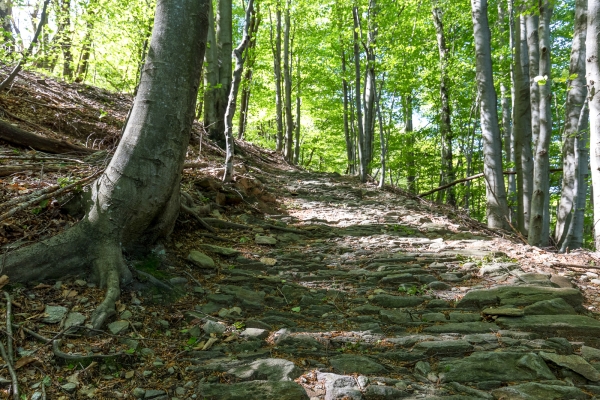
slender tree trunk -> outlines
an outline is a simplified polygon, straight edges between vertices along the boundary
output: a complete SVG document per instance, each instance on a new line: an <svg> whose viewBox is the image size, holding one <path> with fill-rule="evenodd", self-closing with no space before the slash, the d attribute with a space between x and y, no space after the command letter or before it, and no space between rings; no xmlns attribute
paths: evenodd
<svg viewBox="0 0 600 400"><path fill-rule="evenodd" d="M285 100L285 115L286 119L285 130L285 134L284 157L289 163L293 163L293 136L294 130L292 108L292 81L290 63L291 54L290 49L290 27L291 23L290 14L291 2L288 0L285 12L284 48L283 52L284 64L284 78Z"/></svg>
<svg viewBox="0 0 600 400"><path fill-rule="evenodd" d="M151 46L140 87L121 141L105 172L91 186L91 199L85 218L73 227L45 241L21 248L5 256L3 270L13 282L25 282L85 273L85 268L91 267L90 279L107 288L106 297L92 316L92 324L99 328L115 311L115 302L120 294L120 284L131 280L131 274L123 258L122 249L130 252L141 247L147 250L148 245L172 230L179 208L179 183L191 132L206 36L208 4L206 0L180 0L175 1L159 1L156 8Z"/></svg>
<svg viewBox="0 0 600 400"><path fill-rule="evenodd" d="M241 41L237 48L233 49L233 56L235 60L235 68L233 72L233 77L229 97L227 109L225 115L225 128L226 150L225 170L223 178L223 181L228 182L232 180L234 171L233 168L234 148L233 125L233 117L235 113L238 92L241 82L244 63L243 53L250 43L249 29L251 21L253 9L253 0L249 0L247 6L245 17L245 23Z"/></svg>
<svg viewBox="0 0 600 400"><path fill-rule="evenodd" d="M12 20L12 0L0 0L0 28L4 31L2 35L2 39L0 42L4 44L5 49L7 53L11 53L14 49L14 42L12 26L11 22Z"/></svg>
<svg viewBox="0 0 600 400"><path fill-rule="evenodd" d="M369 0L368 37L366 47L366 68L365 75L364 108L363 119L364 149L366 168L368 174L370 164L373 158L374 135L375 121L376 116L375 109L376 84L375 71L375 50L378 30L376 21L377 13L377 5L376 0Z"/></svg>
<svg viewBox="0 0 600 400"><path fill-rule="evenodd" d="M61 34L60 43L63 55L63 77L70 80L73 76L73 66L72 43L71 18L70 19L71 4L71 0L61 0L60 7L59 27L58 30Z"/></svg>
<svg viewBox="0 0 600 400"><path fill-rule="evenodd" d="M381 98L383 91L383 79L381 86L379 90L379 94L376 95L376 111L378 119L379 130L380 148L380 153L381 175L379 181L378 188L382 189L384 187L386 175L386 143L384 131L382 114L381 109Z"/></svg>
<svg viewBox="0 0 600 400"><path fill-rule="evenodd" d="M353 175L355 174L354 165L353 154L354 156L353 141L351 134L349 124L349 106L348 83L346 77L346 54L343 49L341 53L342 69L342 79L343 101L343 110L344 132L346 144L346 149L347 155L348 165L347 169L349 174Z"/></svg>
<svg viewBox="0 0 600 400"><path fill-rule="evenodd" d="M535 79L539 75L539 62L540 58L539 49L539 36L538 32L539 26L539 16L535 15L526 15L527 37L529 60L530 95L532 122L532 138L533 148L536 149L539 132L540 117L539 104L539 87Z"/></svg>
<svg viewBox="0 0 600 400"><path fill-rule="evenodd" d="M298 165L299 160L300 146L301 117L301 80L300 57L299 51L296 56L297 57L296 66L297 80L296 103L296 115L295 132L294 155L294 164Z"/></svg>
<svg viewBox="0 0 600 400"><path fill-rule="evenodd" d="M366 150L363 125L363 120L361 100L361 92L360 88L361 82L359 36L360 23L359 20L358 8L353 6L354 28L354 52L355 74L355 96L357 120L357 125L358 135L357 139L358 143L359 161L359 174L361 182L366 182L368 165L366 157Z"/></svg>
<svg viewBox="0 0 600 400"><path fill-rule="evenodd" d="M539 45L540 52L539 65L539 74L545 78L538 77L537 81L539 96L539 111L540 115L539 132L534 159L534 170L533 191L528 241L531 246L548 245L549 237L549 148L552 131L551 86L550 41L550 18L553 11L549 0L542 0L540 4Z"/></svg>
<svg viewBox="0 0 600 400"><path fill-rule="evenodd" d="M506 226L507 211L506 194L504 184L502 165L502 148L496 104L496 95L493 83L492 70L490 33L487 12L487 0L471 0L474 31L476 62L476 79L481 100L481 127L483 139L484 167L484 174L486 182L486 211L489 228L502 228Z"/></svg>
<svg viewBox="0 0 600 400"><path fill-rule="evenodd" d="M209 137L214 141L222 148L226 146L224 134L225 130L225 115L228 104L228 97L231 91L232 75L232 0L217 0L218 6L215 23L216 27L216 43L218 70L217 86L215 92L215 97L216 119L214 127L209 130Z"/></svg>
<svg viewBox="0 0 600 400"><path fill-rule="evenodd" d="M250 42L246 51L246 66L242 86L242 92L240 104L240 109L238 127L238 133L237 137L239 140L243 139L247 123L251 92L251 88L253 75L253 70L256 59L256 52L257 36L261 21L259 5L257 4L256 8L253 12L249 30Z"/></svg>
<svg viewBox="0 0 600 400"><path fill-rule="evenodd" d="M593 204L593 232L594 242L596 250L600 249L600 63L600 40L597 39L600 37L600 1L596 0L588 0L588 12L586 46L586 72L590 120L590 163L592 179L592 194L591 196Z"/></svg>
<svg viewBox="0 0 600 400"><path fill-rule="evenodd" d="M276 26L275 39L273 42L273 24L271 20L271 44L273 55L274 71L276 98L276 120L277 126L276 151L281 152L284 146L283 125L283 107L281 81L282 81L281 70L281 33L282 29L281 18L281 8L280 1L278 0L276 6L277 7L276 14Z"/></svg>
<svg viewBox="0 0 600 400"><path fill-rule="evenodd" d="M95 10L89 10L87 18L88 18L86 25L86 34L83 40L81 51L81 56L77 68L76 67L75 82L79 83L84 81L86 77L89 65L89 61L91 54L92 37L94 25ZM91 8L91 4L87 6Z"/></svg>
<svg viewBox="0 0 600 400"><path fill-rule="evenodd" d="M515 160L512 126L512 106L511 101L514 96L514 74L511 62L509 68L509 76L512 83L512 91L509 90L504 79L500 80L501 105L502 113L502 120L501 124L505 158L506 162L511 165L509 171L514 171L513 165ZM509 206L509 219L512 223L516 218L515 206L516 202L516 188L515 175L508 175L507 195ZM498 29L500 37L500 43L502 47L506 46L506 41L504 38L505 31L506 13L504 2L498 2ZM509 49L513 49L514 39L513 24L509 22ZM508 20L513 21L511 0L508 0L509 6L509 11ZM500 57L500 64L505 64L505 58L502 54Z"/></svg>
<svg viewBox="0 0 600 400"><path fill-rule="evenodd" d="M453 164L452 139L451 114L449 95L447 84L447 76L448 50L446 46L442 16L442 12L435 2L432 11L434 24L435 26L439 53L440 67L440 105L441 103L440 116L441 156L441 185L444 185L455 180L455 176ZM456 200L454 187L450 187L439 195L438 202L442 201L441 197L445 194L447 204L456 206Z"/></svg>
<svg viewBox="0 0 600 400"><path fill-rule="evenodd" d="M204 88L205 86L203 103L204 109L204 128L208 133L209 138L217 138L220 134L214 131L217 129L218 119L216 101L219 71L215 27L215 19L212 1L209 1L208 25L207 46L205 53Z"/></svg>
<svg viewBox="0 0 600 400"><path fill-rule="evenodd" d="M407 163L407 182L408 190L413 193L417 193L416 180L416 169L414 149L415 139L414 141L413 122L413 98L411 94L405 96L404 102L405 126L404 130L406 137Z"/></svg>
<svg viewBox="0 0 600 400"><path fill-rule="evenodd" d="M581 139L584 133L580 129L580 121L587 93L585 77L585 45L587 25L587 0L577 0L575 7L575 22L570 62L567 98L565 107L566 121L563 136L563 174L561 196L557 212L557 219L554 237L560 248L569 246L567 235L573 222L573 218L577 210L577 200L580 192L585 193L579 186L584 184L587 189L587 183L579 179L579 172L580 164L578 147L582 146ZM570 238L582 235L571 231Z"/></svg>

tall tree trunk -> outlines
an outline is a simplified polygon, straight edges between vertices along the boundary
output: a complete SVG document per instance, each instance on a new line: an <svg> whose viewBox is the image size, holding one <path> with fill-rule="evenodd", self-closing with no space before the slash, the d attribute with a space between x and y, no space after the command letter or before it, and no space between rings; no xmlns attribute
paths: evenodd
<svg viewBox="0 0 600 400"><path fill-rule="evenodd" d="M296 106L296 113L295 134L294 153L294 157L293 161L297 166L299 161L300 145L301 116L301 79L300 58L300 54L298 51L296 57L297 57L296 68L297 77Z"/></svg>
<svg viewBox="0 0 600 400"><path fill-rule="evenodd" d="M528 235L531 203L533 166L531 145L532 137L532 124L530 94L529 61L527 38L527 27L524 15L515 16L514 30L516 39L514 49L514 77L515 94L513 108L513 128L515 144L515 164L517 176L517 224L522 234Z"/></svg>
<svg viewBox="0 0 600 400"><path fill-rule="evenodd" d="M592 179L592 199L594 212L593 213L593 231L594 242L596 250L600 249L600 63L600 42L598 39L600 36L600 1L596 0L588 0L588 12L586 46L586 72L590 120L590 163Z"/></svg>
<svg viewBox="0 0 600 400"><path fill-rule="evenodd" d="M375 121L376 116L375 109L376 84L375 71L375 49L378 30L376 21L377 13L377 5L376 0L369 0L368 27L368 31L366 49L366 66L365 75L364 108L363 119L364 149L366 168L368 174L370 164L373 158L374 135Z"/></svg>
<svg viewBox="0 0 600 400"><path fill-rule="evenodd" d="M346 77L346 54L343 49L341 53L342 71L343 109L343 114L344 132L346 144L346 148L348 164L347 170L349 174L354 175L355 171L354 166L355 162L353 158L354 154L354 142L350 131L349 120L349 104L348 83Z"/></svg>
<svg viewBox="0 0 600 400"><path fill-rule="evenodd" d="M235 68L233 72L233 77L228 102L227 109L225 115L225 128L226 150L225 170L223 178L223 181L228 182L232 180L234 171L233 168L234 148L233 125L233 117L235 113L238 92L241 82L244 63L243 53L250 43L249 29L251 21L253 9L253 0L249 0L248 3L245 16L245 23L241 41L237 48L233 49L233 56L235 60Z"/></svg>
<svg viewBox="0 0 600 400"><path fill-rule="evenodd" d="M480 113L483 142L484 166L484 175L486 183L486 210L488 226L492 228L502 228L506 226L507 211L506 194L504 184L502 165L502 148L496 104L496 95L493 83L491 53L490 33L487 12L487 0L471 0L474 31L476 62L476 79L481 101Z"/></svg>
<svg viewBox="0 0 600 400"><path fill-rule="evenodd" d="M359 38L360 22L357 6L353 7L354 31L354 43L353 47L354 51L355 77L355 99L356 105L357 125L358 135L357 139L358 143L359 161L359 174L361 182L366 182L368 165L366 157L365 140L364 136L362 108L361 101L361 92L360 88L361 82L360 59Z"/></svg>
<svg viewBox="0 0 600 400"><path fill-rule="evenodd" d="M539 27L539 15L526 15L527 37L529 61L530 95L532 123L532 138L533 148L536 149L539 132L540 117L539 104L539 88L535 78L540 75L539 72L539 62L540 58L539 51L539 35L538 31Z"/></svg>
<svg viewBox="0 0 600 400"><path fill-rule="evenodd" d="M271 20L271 44L273 55L274 71L276 98L276 120L277 126L276 149L280 153L282 150L284 145L283 126L283 106L281 82L282 82L281 69L281 34L282 30L281 17L281 8L280 1L278 0L276 6L277 7L276 16L275 40L273 40L273 24Z"/></svg>
<svg viewBox="0 0 600 400"><path fill-rule="evenodd" d="M381 190L384 187L386 175L386 143L383 124L383 119L381 109L381 99L383 92L383 78L382 83L379 92L376 96L376 111L378 119L379 130L380 148L380 154L381 174L378 186Z"/></svg>
<svg viewBox="0 0 600 400"><path fill-rule="evenodd" d="M86 34L83 40L82 44L80 60L76 69L75 78L75 82L79 83L84 81L86 77L88 70L89 64L89 60L91 55L92 35L94 26L94 22L95 10L88 10L87 20L86 25ZM92 6L90 4L88 7Z"/></svg>
<svg viewBox="0 0 600 400"><path fill-rule="evenodd" d="M512 166L515 162L512 126L512 106L511 101L514 96L514 73L512 63L510 63L509 70L509 75L512 86L512 92L508 89L504 79L500 80L501 105L502 113L502 122L501 122L505 159L511 166L508 170L515 172ZM507 195L509 206L509 219L512 223L516 218L516 213L514 207L516 203L516 189L515 174L508 175ZM504 38L505 31L506 13L504 2L498 2L498 29L500 36L500 43L502 47L506 46L506 41ZM514 42L514 36L512 20L513 20L513 13L511 0L509 0L509 12L508 16L509 24L509 39L508 44L512 52ZM502 54L500 57L500 63L505 64L505 58Z"/></svg>
<svg viewBox="0 0 600 400"><path fill-rule="evenodd" d="M131 274L123 258L122 249L129 251L142 247L147 250L148 245L172 230L179 208L179 183L191 132L206 36L208 4L206 0L180 0L175 1L159 1L156 8L151 46L140 87L121 141L105 172L91 185L91 199L88 203L89 208L83 220L71 228L45 241L13 251L5 257L3 269L13 283L61 277L70 274L82 274L84 268L91 268L90 279L95 279L99 286L107 288L106 297L93 314L92 325L100 327L108 317L115 314L115 302L120 294L120 284L131 280Z"/></svg>
<svg viewBox="0 0 600 400"><path fill-rule="evenodd" d="M414 149L415 139L414 141L413 122L413 98L411 93L405 97L404 102L404 125L405 129L404 130L406 136L405 147L407 150L407 182L408 190L413 193L417 193L416 180L416 169Z"/></svg>
<svg viewBox="0 0 600 400"><path fill-rule="evenodd" d="M291 54L290 49L290 28L291 22L290 15L291 1L288 0L285 12L284 48L283 50L284 72L285 110L286 123L285 126L285 134L284 157L289 163L293 163L293 134L294 130L292 108L292 81L290 63Z"/></svg>
<svg viewBox="0 0 600 400"><path fill-rule="evenodd" d="M0 0L0 27L3 31L1 35L2 39L0 43L3 43L6 51L10 54L14 49L14 42L12 26L11 22L12 20L12 0Z"/></svg>
<svg viewBox="0 0 600 400"><path fill-rule="evenodd" d="M249 30L250 42L246 51L246 69L242 83L242 92L240 104L240 108L237 138L241 140L244 136L246 127L250 100L254 64L256 60L256 55L255 50L257 42L257 35L261 20L259 6L258 4L253 12Z"/></svg>
<svg viewBox="0 0 600 400"><path fill-rule="evenodd" d="M218 73L217 86L215 92L215 99L216 119L215 124L211 130L209 127L209 137L217 143L222 149L226 145L224 136L225 128L225 115L228 104L228 97L231 91L232 77L232 0L218 0L218 6L215 23L216 27L216 45L217 53Z"/></svg>
<svg viewBox="0 0 600 400"><path fill-rule="evenodd" d="M207 45L205 53L204 91L203 108L204 106L204 128L210 138L215 138L219 136L219 133L214 131L217 129L218 121L217 107L216 106L217 88L219 81L219 64L216 40L215 25L215 16L213 8L212 1L209 2Z"/></svg>
<svg viewBox="0 0 600 400"><path fill-rule="evenodd" d="M560 248L569 246L566 239L575 214L577 210L577 200L579 192L586 193L578 186L585 185L587 189L587 183L579 179L579 170L580 164L578 147L582 144L581 138L584 133L580 129L580 119L587 94L585 78L585 45L587 25L587 0L577 0L575 7L575 21L570 62L567 98L565 107L566 121L563 133L563 174L561 196L557 212L557 219L554 237ZM571 231L570 238L578 234Z"/></svg>
<svg viewBox="0 0 600 400"><path fill-rule="evenodd" d="M548 246L549 236L549 148L552 131L551 86L550 41L550 20L553 9L550 4L550 0L540 0L539 47L540 51L539 68L540 77L536 77L539 95L539 111L540 115L539 132L534 159L534 175L528 243L533 246Z"/></svg>
<svg viewBox="0 0 600 400"><path fill-rule="evenodd" d="M73 66L72 43L71 18L70 19L71 4L71 0L60 0L60 7L59 26L58 30L61 34L60 43L63 55L63 77L70 80L73 76Z"/></svg>
<svg viewBox="0 0 600 400"><path fill-rule="evenodd" d="M447 76L448 50L446 46L442 16L442 12L435 1L432 11L436 33L439 53L440 67L440 102L441 106L440 113L440 131L442 152L441 157L441 186L449 183L455 181L455 176L453 164L451 113L449 95L447 85ZM440 192L440 196L445 193L446 203L456 207L455 187L450 187L445 190ZM437 199L441 201L441 197Z"/></svg>

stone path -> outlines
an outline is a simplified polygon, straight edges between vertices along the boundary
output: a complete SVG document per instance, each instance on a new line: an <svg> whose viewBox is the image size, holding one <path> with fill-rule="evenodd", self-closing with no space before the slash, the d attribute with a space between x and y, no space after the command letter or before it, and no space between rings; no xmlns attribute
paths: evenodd
<svg viewBox="0 0 600 400"><path fill-rule="evenodd" d="M206 291L188 320L202 321L189 334L198 341L200 350L183 353L180 360L188 362L187 372L197 375L197 382L182 382L176 392L177 398L298 400L303 399L589 399L600 395L600 321L583 307L583 294L563 276L532 272L499 252L495 239L473 232L425 208L418 200L356 184L356 180L335 175L290 172L282 174L263 173L259 176L265 186L285 200L287 215L274 215L266 222L245 214L231 221L256 227L243 238L258 244L252 254L239 255L214 246L195 248L224 265L218 274L204 261L192 255L193 262L216 283L198 291ZM136 394L144 398L175 398L141 389Z"/></svg>

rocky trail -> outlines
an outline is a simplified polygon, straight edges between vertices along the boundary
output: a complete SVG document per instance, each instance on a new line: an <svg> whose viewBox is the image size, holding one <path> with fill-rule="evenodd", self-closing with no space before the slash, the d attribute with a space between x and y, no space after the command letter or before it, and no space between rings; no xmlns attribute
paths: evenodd
<svg viewBox="0 0 600 400"><path fill-rule="evenodd" d="M171 239L145 256L125 255L136 281L123 289L116 316L102 332L85 325L104 294L85 275L19 286L0 278L0 285L10 297L0 314L13 320L6 328L15 352L15 379L4 369L0 371L0 396L7 398L16 378L23 399L103 399L107 398L236 400L367 399L587 399L600 397L600 338L598 261L595 254L583 251L564 255L521 244L515 235L490 231L459 211L441 207L396 189L380 190L353 177L303 171L285 164L277 154L239 141L235 183L225 185L218 179L222 172L223 152L201 138L197 124L182 183L183 207ZM28 89L26 80L20 102L13 105L9 114L34 119L39 134L54 128L53 121L64 121L64 134L77 129L74 139L90 136L82 124L75 126L69 114L32 113L28 96L38 101L75 102L63 113L76 112L90 123L103 158L110 158L110 143L115 143L129 100L77 86L61 85L60 90ZM74 171L62 158L56 168L35 170L33 161L46 156L3 146L3 164L21 162L3 176L0 198L7 205L17 192L22 197L66 179L70 186L84 185L101 163L66 160L84 166ZM42 238L75 224L80 215L72 211L71 193L56 194L33 209L19 208L0 224L2 252ZM106 118L97 102L101 95L103 104L115 104L115 118Z"/></svg>

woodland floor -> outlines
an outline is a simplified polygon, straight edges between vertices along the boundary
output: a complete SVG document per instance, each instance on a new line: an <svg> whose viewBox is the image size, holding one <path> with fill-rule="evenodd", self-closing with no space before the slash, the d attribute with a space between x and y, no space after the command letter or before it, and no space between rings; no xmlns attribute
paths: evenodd
<svg viewBox="0 0 600 400"><path fill-rule="evenodd" d="M84 326L104 293L86 280L85 275L23 285L0 282L11 297L16 372L20 391L28 399L140 398L149 399L477 399L585 399L600 395L600 302L597 254L582 251L564 255L522 244L516 236L490 231L457 210L441 207L396 189L378 190L372 183L362 184L354 177L307 172L285 164L276 153L239 141L235 183L221 184L223 153L205 141L199 155L200 127L196 126L182 185L188 203L215 232L209 232L190 214L180 214L173 236L141 259L128 258L130 267L138 271L135 283L123 289L117 316L103 332ZM0 101L3 118L23 129L97 148L99 152L86 158L45 154L4 144L0 149L0 241L3 255L14 248L45 238L77 222L68 203L79 181L102 170L118 138L131 98L80 85L67 85L25 74ZM5 366L0 372L0 396L8 398L12 380ZM38 190L55 186L71 188L39 201ZM28 208L18 206L35 198ZM1 312L6 323L6 303Z"/></svg>

